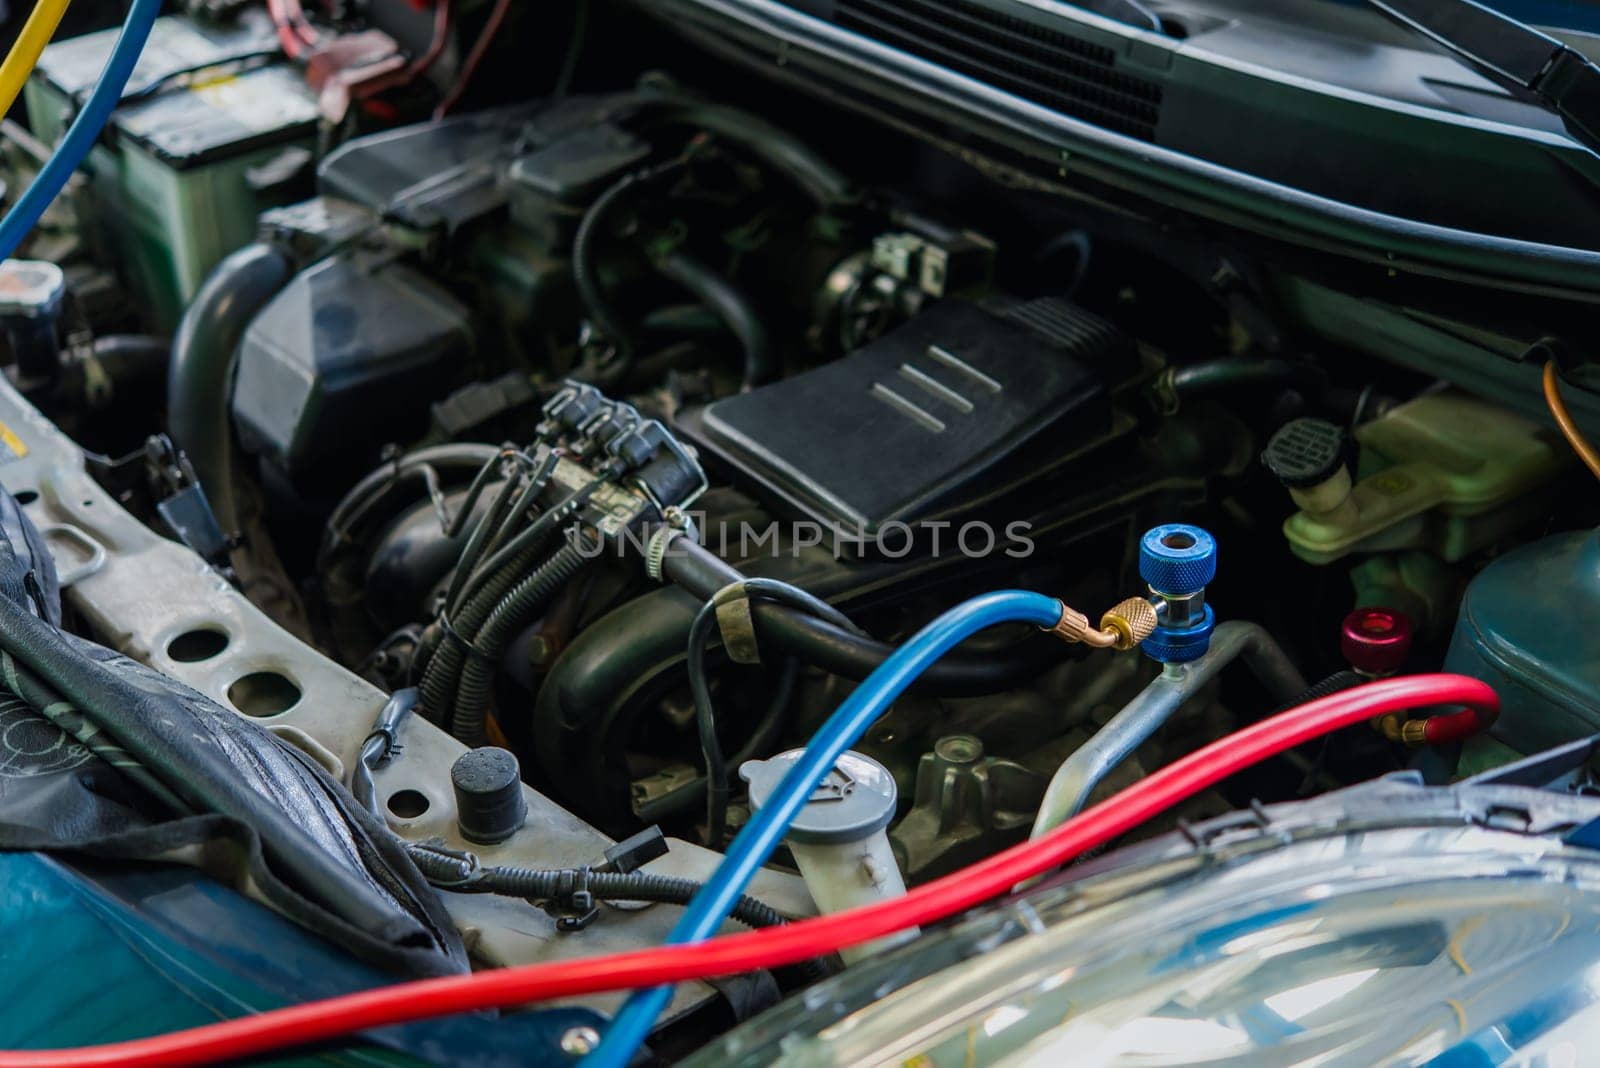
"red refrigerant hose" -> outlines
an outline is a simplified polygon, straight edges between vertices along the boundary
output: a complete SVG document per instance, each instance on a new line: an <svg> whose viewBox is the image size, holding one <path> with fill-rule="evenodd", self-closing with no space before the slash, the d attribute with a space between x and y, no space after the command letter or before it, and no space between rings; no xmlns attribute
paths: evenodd
<svg viewBox="0 0 1600 1068"><path fill-rule="evenodd" d="M1220 739L1088 809L1051 832L888 901L780 927L716 938L706 942L404 983L143 1039L73 1049L0 1052L0 1068L74 1068L197 1065L242 1058L349 1035L371 1028L472 1011L733 974L806 960L908 928L941 920L1009 892L1011 888L1106 843L1233 774L1302 743L1385 714L1440 704L1466 704L1479 724L1491 722L1499 707L1494 690L1476 679L1438 673L1378 681L1309 702Z"/></svg>
<svg viewBox="0 0 1600 1068"><path fill-rule="evenodd" d="M1470 737L1486 732L1494 724L1497 710L1471 707L1454 712L1434 715L1423 720L1423 735L1424 743L1431 746L1438 746L1463 741Z"/></svg>
<svg viewBox="0 0 1600 1068"><path fill-rule="evenodd" d="M266 0L266 5L281 46L287 57L293 60L298 58L306 47L318 45L320 36L305 17L300 0Z"/></svg>

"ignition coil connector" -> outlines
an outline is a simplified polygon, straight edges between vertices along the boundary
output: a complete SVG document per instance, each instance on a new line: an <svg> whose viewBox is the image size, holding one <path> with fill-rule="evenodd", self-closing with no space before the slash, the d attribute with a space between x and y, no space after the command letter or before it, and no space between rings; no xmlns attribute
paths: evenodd
<svg viewBox="0 0 1600 1068"><path fill-rule="evenodd" d="M660 422L652 419L636 422L608 441L605 446L606 452L630 469L637 468L651 459L667 440L668 434Z"/></svg>
<svg viewBox="0 0 1600 1068"><path fill-rule="evenodd" d="M606 452L611 444L639 423L640 417L632 407L622 402L608 401L578 428L579 441L574 442L573 450L576 455L587 455Z"/></svg>
<svg viewBox="0 0 1600 1068"><path fill-rule="evenodd" d="M693 453L684 447L660 421L646 418L632 405L609 398L590 384L568 380L544 406L537 432L542 443L564 443L566 454L603 480L618 479L631 472L639 473L633 484L644 493L659 510L672 505L684 507L706 489L705 475Z"/></svg>
<svg viewBox="0 0 1600 1068"><path fill-rule="evenodd" d="M553 441L566 433L574 432L606 404L606 398L597 388L586 383L567 381L562 387L542 408L543 418L535 430L540 439Z"/></svg>

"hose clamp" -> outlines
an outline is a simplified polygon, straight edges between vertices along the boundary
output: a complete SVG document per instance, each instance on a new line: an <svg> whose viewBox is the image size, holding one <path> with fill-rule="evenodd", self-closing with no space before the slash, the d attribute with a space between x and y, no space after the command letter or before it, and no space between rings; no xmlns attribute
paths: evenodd
<svg viewBox="0 0 1600 1068"><path fill-rule="evenodd" d="M661 512L664 522L653 531L646 545L645 558L645 570L648 577L657 582L664 581L663 568L672 542L681 535L696 536L694 522L682 508L670 505Z"/></svg>

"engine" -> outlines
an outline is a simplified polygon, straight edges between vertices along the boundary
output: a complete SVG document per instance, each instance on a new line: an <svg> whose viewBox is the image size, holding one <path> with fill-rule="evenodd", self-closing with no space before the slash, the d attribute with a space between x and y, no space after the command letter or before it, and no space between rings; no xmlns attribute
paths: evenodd
<svg viewBox="0 0 1600 1068"><path fill-rule="evenodd" d="M1187 754L1277 711L1403 673L1459 672L1494 684L1504 710L1389 712L1209 785L1133 837L1405 773L1440 787L1600 729L1600 685L1584 622L1599 611L1592 486L1534 389L1515 397L1389 350L1441 352L1469 328L1407 306L1404 329L1275 246L1195 224L1171 204L1140 207L884 111L759 96L757 76L695 72L696 46L673 40L663 74L623 52L557 93L519 91L506 55L474 108L428 120L411 105L438 95L420 71L380 110L398 67L296 69L266 57L282 27L249 12L222 20L168 16L95 178L0 276L9 381L0 405L0 479L42 534L66 591L66 625L259 727L350 794L361 829L396 846L435 891L471 965L486 968L651 946L802 773L809 745L881 694L882 705L799 803L734 918L755 927L892 899L1050 831ZM902 934L725 984L685 984L654 1043L667 1058L688 1052L789 993L890 950ZM47 52L28 102L40 138L69 118L83 61ZM1572 362L1541 327L1518 339L1523 370ZM996 624L956 633L947 609L990 603ZM227 94L194 76L204 66L229 69Z"/></svg>

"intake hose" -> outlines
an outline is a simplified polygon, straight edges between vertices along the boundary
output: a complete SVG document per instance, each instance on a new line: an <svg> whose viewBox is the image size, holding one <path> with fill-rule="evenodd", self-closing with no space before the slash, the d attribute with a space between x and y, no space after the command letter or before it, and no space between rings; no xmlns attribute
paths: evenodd
<svg viewBox="0 0 1600 1068"><path fill-rule="evenodd" d="M373 546L371 540L385 525L404 515L418 496L427 508L437 493L446 503L455 498L458 517L465 519L474 513L472 502L445 490L470 473L484 471L500 452L492 445L453 443L417 449L379 467L361 480L339 501L326 522L315 560L315 569L336 646L346 658L357 659L370 649L369 628L379 614L368 596L372 581L370 570L383 545ZM440 530L435 554L448 553L455 542ZM390 605L402 600L403 584L386 588ZM406 619L414 618L415 604L406 603Z"/></svg>
<svg viewBox="0 0 1600 1068"><path fill-rule="evenodd" d="M581 570L588 558L581 546L569 544L557 550L548 561L518 583L498 602L472 640L474 648L463 668L455 696L452 734L473 747L483 744L489 699L496 667L507 643L542 610L549 600Z"/></svg>
<svg viewBox="0 0 1600 1068"><path fill-rule="evenodd" d="M647 89L648 117L701 130L741 146L797 187L824 210L847 209L861 202L860 189L844 174L797 136L737 108L706 102L670 89ZM617 347L615 368L605 375L605 385L625 374L634 356L633 340L625 323L608 300L599 281L593 248L611 211L636 188L678 175L685 163L680 157L629 174L601 194L586 212L574 241L572 260L575 287L593 325ZM719 305L709 301L744 343L748 341Z"/></svg>
<svg viewBox="0 0 1600 1068"><path fill-rule="evenodd" d="M743 350L744 363L741 387L745 391L776 378L777 368L767 332L757 311L743 293L726 278L696 258L681 250L675 250L657 261L657 269L663 276L687 289L716 314L738 340Z"/></svg>
<svg viewBox="0 0 1600 1068"><path fill-rule="evenodd" d="M646 89L648 103L658 109L661 118L707 132L742 146L800 189L821 207L827 209L845 208L859 203L862 194L846 174L824 158L802 139L741 109L703 101L683 93L657 88Z"/></svg>
<svg viewBox="0 0 1600 1068"><path fill-rule="evenodd" d="M530 728L539 766L568 806L597 824L619 828L634 823L618 758L632 733L632 721L643 699L660 690L683 659L694 616L705 600L746 576L686 537L675 541L663 564L669 578L677 568L690 573L696 584L662 588L632 599L582 629L553 665L536 695ZM863 680L893 652L891 645L850 632L807 613L757 598L750 604L763 659L789 656L846 679ZM1008 690L1036 676L1064 653L1061 644L1041 636L1031 636L990 653L950 654L919 678L914 692L939 696L979 696ZM656 800L670 809L647 808L654 819L680 805L681 790ZM691 561L706 558L701 568Z"/></svg>
<svg viewBox="0 0 1600 1068"><path fill-rule="evenodd" d="M169 430L176 444L186 453L224 531L237 528L239 519L232 481L233 445L229 411L235 354L244 333L253 318L290 280L295 270L289 256L272 245L260 241L230 254L209 274L182 317L173 342L167 392Z"/></svg>
<svg viewBox="0 0 1600 1068"><path fill-rule="evenodd" d="M1182 397L1212 390L1265 385L1285 387L1296 386L1314 386L1327 383L1326 372L1314 365L1278 359L1227 358L1175 367L1171 373L1172 386Z"/></svg>
<svg viewBox="0 0 1600 1068"><path fill-rule="evenodd" d="M325 540L337 541L344 528L377 508L384 498L402 489L407 482L432 468L441 473L477 472L494 460L501 450L496 446L474 443L449 443L420 448L407 453L392 462L383 464L365 476L341 498L326 523ZM385 512L383 518L391 518L390 513Z"/></svg>
<svg viewBox="0 0 1600 1068"><path fill-rule="evenodd" d="M1245 389L1275 388L1324 389L1328 383L1326 371L1313 364L1280 359L1265 359L1229 357L1170 367L1158 376L1151 388L1159 409L1168 414L1175 414L1184 402L1209 393Z"/></svg>
<svg viewBox="0 0 1600 1068"><path fill-rule="evenodd" d="M93 358L105 376L117 387L154 380L160 375L165 374L171 362L172 341L166 337L138 334L110 334L98 337L93 341L92 352Z"/></svg>

